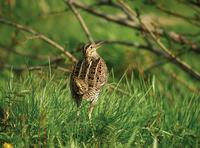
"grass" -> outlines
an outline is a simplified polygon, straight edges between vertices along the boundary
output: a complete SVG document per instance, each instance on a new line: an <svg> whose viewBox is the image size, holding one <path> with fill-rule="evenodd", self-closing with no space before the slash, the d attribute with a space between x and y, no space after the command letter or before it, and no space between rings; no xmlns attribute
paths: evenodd
<svg viewBox="0 0 200 148"><path fill-rule="evenodd" d="M0 139L1 144L6 142L12 144L16 147L106 147L150 147L158 145L158 147L200 147L200 102L200 98L198 94L193 94L181 95L177 90L171 91L167 85L164 89L169 91L175 99L171 100L164 95L157 87L157 79L153 78L148 80L136 79L133 77L129 79L125 76L117 83L110 75L110 82L103 90L99 98L98 104L94 110L91 123L88 121L87 112L88 103L84 101L80 118L76 118L76 107L71 99L67 76L59 75L43 72L42 74L29 72L23 76L17 77L12 75L7 79L2 79L0 85L0 105L10 116L1 124ZM109 88L111 83L118 86L130 95L123 94Z"/></svg>

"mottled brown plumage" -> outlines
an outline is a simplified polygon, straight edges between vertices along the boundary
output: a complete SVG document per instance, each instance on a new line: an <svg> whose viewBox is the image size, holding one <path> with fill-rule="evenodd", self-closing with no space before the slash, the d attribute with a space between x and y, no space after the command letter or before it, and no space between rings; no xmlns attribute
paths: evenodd
<svg viewBox="0 0 200 148"><path fill-rule="evenodd" d="M86 100L91 102L89 110L89 118L91 118L91 114L96 103L98 98L99 92L100 92L103 85L107 82L108 74L107 67L104 61L96 51L102 44L102 41L98 43L87 44L82 48L83 54L83 56L81 60L79 60L75 66L71 75L70 85L71 89L71 93L73 98L77 104L78 108L80 107L81 103L82 100Z"/></svg>

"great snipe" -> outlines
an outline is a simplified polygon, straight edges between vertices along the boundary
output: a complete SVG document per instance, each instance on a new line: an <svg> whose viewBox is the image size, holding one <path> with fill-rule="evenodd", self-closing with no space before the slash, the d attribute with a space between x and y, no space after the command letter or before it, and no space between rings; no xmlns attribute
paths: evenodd
<svg viewBox="0 0 200 148"><path fill-rule="evenodd" d="M83 55L82 59L78 61L73 70L71 76L70 84L72 96L76 103L78 108L78 115L79 113L79 109L81 105L82 100L85 100L90 101L90 105L88 113L89 119L91 119L91 116L93 109L97 102L99 93L102 87L107 81L108 76L108 72L107 67L104 61L97 52L96 50L102 45L102 41L97 43L93 43L87 44L83 47L82 48Z"/></svg>

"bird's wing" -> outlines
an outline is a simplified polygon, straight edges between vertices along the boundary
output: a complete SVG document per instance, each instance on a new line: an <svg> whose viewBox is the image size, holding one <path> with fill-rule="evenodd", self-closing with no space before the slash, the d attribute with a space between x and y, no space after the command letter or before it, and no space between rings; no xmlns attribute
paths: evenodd
<svg viewBox="0 0 200 148"><path fill-rule="evenodd" d="M85 66L84 60L80 60L74 67L73 71L71 75L71 78L70 83L72 95L77 96L77 95L79 96L83 94L88 89L87 84L84 79L84 68L85 70L84 64Z"/></svg>
<svg viewBox="0 0 200 148"><path fill-rule="evenodd" d="M99 63L97 69L96 77L97 85L96 83L97 88L99 88L103 86L107 81L108 77L108 72L107 67L103 59L101 58L99 61Z"/></svg>
<svg viewBox="0 0 200 148"><path fill-rule="evenodd" d="M78 88L77 91L78 94L83 95L88 89L88 87L84 80L80 79L76 77L75 76L74 81L77 88Z"/></svg>

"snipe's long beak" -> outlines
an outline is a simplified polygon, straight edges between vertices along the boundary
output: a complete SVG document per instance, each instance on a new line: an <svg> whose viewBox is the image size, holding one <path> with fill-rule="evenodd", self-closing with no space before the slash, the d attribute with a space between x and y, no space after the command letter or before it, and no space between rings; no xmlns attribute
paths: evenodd
<svg viewBox="0 0 200 148"><path fill-rule="evenodd" d="M100 41L96 43L95 44L95 48L97 49L101 47L103 45L104 41Z"/></svg>

